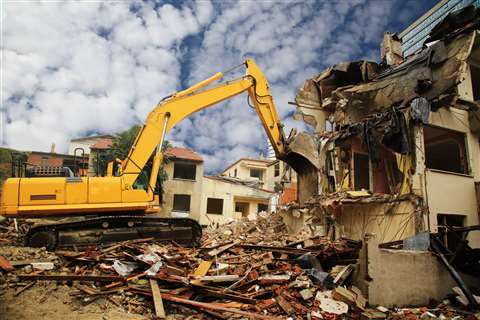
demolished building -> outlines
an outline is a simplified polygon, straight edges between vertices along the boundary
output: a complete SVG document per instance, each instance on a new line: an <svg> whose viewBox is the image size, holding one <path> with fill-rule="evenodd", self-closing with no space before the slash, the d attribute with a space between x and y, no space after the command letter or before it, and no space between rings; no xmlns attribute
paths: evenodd
<svg viewBox="0 0 480 320"><path fill-rule="evenodd" d="M478 10L470 9L470 21L446 20L432 31L429 43L419 52L399 61L398 39L387 33L385 37L382 63L363 61L342 63L331 67L305 82L296 97L297 117L314 127L315 134L306 138L304 133L300 138L317 147L318 175L315 194L303 195L303 206L314 205L344 228L343 232L354 238L361 238L367 233L382 234L380 241L386 242L401 239L424 230L436 232L439 225L473 225L479 222L476 192L480 178L479 148L480 118L480 33L478 29ZM390 58L393 53L398 59Z"/></svg>
<svg viewBox="0 0 480 320"><path fill-rule="evenodd" d="M367 240L372 237L383 247L422 233L438 234L443 246L452 253L465 243L474 248L480 247L480 232L466 232L463 239L446 232L452 228L479 225L480 177L480 10L471 6L448 16L432 30L422 49L406 57L402 56L399 39L394 34L386 33L382 45L382 63L367 61L347 62L332 66L305 82L295 98L297 109L295 117L313 127L314 134L300 133L289 138L290 145L307 155L312 165L299 174L299 203L291 204L284 215L292 232L299 229L305 221L313 221L317 231L335 238L345 237L350 239ZM423 286L424 301L441 292L439 282L449 282L436 275L431 284ZM401 292L387 302L384 294L375 302L389 304L402 304ZM420 269L406 265L398 273L414 273ZM391 287L396 289L401 282L383 284L382 290ZM373 259L366 257L365 268L372 268ZM367 272L363 276L372 288L371 276ZM370 297L380 293L366 289ZM376 260L377 267L388 262ZM411 289L407 286L403 292L406 296Z"/></svg>

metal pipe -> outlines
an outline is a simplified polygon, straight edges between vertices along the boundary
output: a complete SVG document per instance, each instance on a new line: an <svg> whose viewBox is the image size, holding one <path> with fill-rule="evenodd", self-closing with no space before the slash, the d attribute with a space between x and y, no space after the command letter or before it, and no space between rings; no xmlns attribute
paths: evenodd
<svg viewBox="0 0 480 320"><path fill-rule="evenodd" d="M443 263L451 275L457 283L468 300L471 307L474 308L478 308L478 304L470 291L466 285L461 277L452 265L449 263L447 259L443 254L437 242L441 241L437 237L433 237L431 244L435 252L440 258Z"/></svg>
<svg viewBox="0 0 480 320"><path fill-rule="evenodd" d="M160 141L156 149L156 153L153 161L151 173L149 181L149 186L148 191L149 197L153 199L154 194L154 190L158 176L158 172L160 167L160 158L162 154L162 146L165 139L167 126L169 119L171 115L168 111L165 115L164 120Z"/></svg>
<svg viewBox="0 0 480 320"><path fill-rule="evenodd" d="M166 130L168 121L171 115L168 111L165 115L164 123L161 138L159 144L158 143L156 152L157 154L162 151L161 150L166 134Z"/></svg>
<svg viewBox="0 0 480 320"><path fill-rule="evenodd" d="M223 72L219 72L217 73L211 77L200 82L184 90L179 92L172 95L173 98L176 98L184 96L194 92L195 91L206 86L215 81L223 77Z"/></svg>

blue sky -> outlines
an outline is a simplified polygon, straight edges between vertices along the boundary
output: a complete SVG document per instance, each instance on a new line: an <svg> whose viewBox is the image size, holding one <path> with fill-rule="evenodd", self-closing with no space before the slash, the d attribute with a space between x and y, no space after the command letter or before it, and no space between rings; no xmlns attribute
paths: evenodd
<svg viewBox="0 0 480 320"><path fill-rule="evenodd" d="M330 65L344 61L362 59L379 61L379 47L384 31L400 32L437 2L429 0L375 0L307 1L303 2L273 1L75 1L6 1L1 4L2 31L1 102L4 115L2 144L22 150L48 151L52 143L56 144L58 152L67 152L69 139L93 133L116 133L141 122L162 97L242 62L247 57L253 57L266 74L271 86L276 104L287 134L291 128L306 130L305 124L291 119L295 107L288 104L304 81ZM240 157L256 157L267 147L266 136L254 112L247 106L245 94L196 114L180 123L167 137L176 145L190 147L204 156L207 173L216 173Z"/></svg>

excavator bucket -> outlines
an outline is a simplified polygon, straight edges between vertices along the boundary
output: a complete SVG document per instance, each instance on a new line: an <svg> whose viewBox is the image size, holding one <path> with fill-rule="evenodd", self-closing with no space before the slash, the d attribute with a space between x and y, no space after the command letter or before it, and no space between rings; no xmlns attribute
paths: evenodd
<svg viewBox="0 0 480 320"><path fill-rule="evenodd" d="M298 194L298 200L301 205L311 196L318 194L318 184L319 186L318 173L320 164L317 144L312 136L305 132L298 133L292 132L287 140L287 146L285 156L281 159L292 167L297 172Z"/></svg>

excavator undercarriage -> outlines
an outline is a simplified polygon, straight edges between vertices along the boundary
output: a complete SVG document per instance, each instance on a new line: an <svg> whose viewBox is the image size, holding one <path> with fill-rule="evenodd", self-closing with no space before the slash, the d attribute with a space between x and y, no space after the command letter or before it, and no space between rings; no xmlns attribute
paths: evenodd
<svg viewBox="0 0 480 320"><path fill-rule="evenodd" d="M29 230L25 236L25 245L33 247L45 247L49 250L60 248L78 248L101 244L105 244L134 239L153 238L158 241L163 242L173 241L178 244L191 247L200 245L202 230L200 225L195 220L186 218L170 218L140 215L122 214L124 215L67 218L46 223L35 224Z"/></svg>

